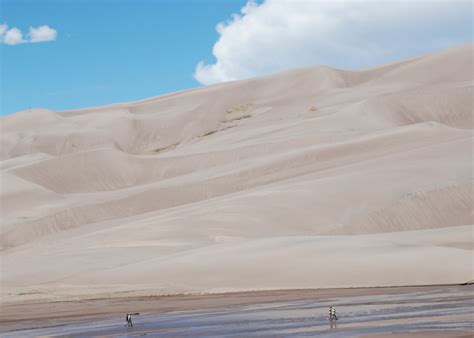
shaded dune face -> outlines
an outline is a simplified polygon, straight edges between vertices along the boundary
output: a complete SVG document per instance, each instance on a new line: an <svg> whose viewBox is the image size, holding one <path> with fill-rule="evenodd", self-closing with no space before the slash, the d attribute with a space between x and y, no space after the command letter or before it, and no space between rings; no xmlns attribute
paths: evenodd
<svg viewBox="0 0 474 338"><path fill-rule="evenodd" d="M166 261L167 272L177 254L190 258L190 250L196 250L196 256L219 255L221 242L265 240L266 255L276 252L270 240L295 236L337 236L373 234L465 226L473 224L472 176L473 80L473 46L469 45L376 68L353 72L324 67L295 70L255 79L228 83L171 94L136 102L70 111L31 110L1 118L1 193L2 223L0 243L10 283L18 282L30 266L25 257L40 254L39 248L48 246L60 256L73 247L78 271L106 274L122 265L120 258L130 254L129 269L136 272L142 261L152 258ZM87 266L90 247L99 248L103 258ZM51 267L51 280L44 278L44 283L65 278L67 272L58 272ZM296 279L276 282L270 286L301 287ZM150 271L143 277L165 289L163 282ZM316 255L308 246L303 250L294 250L294 261L302 255ZM219 286L203 282L200 291ZM223 277L222 286L237 287ZM179 290L192 290L191 284L184 283ZM453 273L464 278L466 273L460 268ZM230 251L234 256L241 246L235 245ZM256 286L266 287L264 276ZM436 274L436 282L443 282L442 274ZM84 284L98 282L84 277ZM415 284L425 277L404 282ZM14 259L20 267L12 268Z"/></svg>

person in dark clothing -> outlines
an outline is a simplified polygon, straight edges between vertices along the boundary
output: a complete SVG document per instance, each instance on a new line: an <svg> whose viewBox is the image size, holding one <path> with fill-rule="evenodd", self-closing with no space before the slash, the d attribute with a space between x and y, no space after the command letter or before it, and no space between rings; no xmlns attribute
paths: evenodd
<svg viewBox="0 0 474 338"><path fill-rule="evenodd" d="M127 327L133 327L132 318L131 319L131 314L128 314L127 312L126 317Z"/></svg>
<svg viewBox="0 0 474 338"><path fill-rule="evenodd" d="M329 320L337 320L337 316L335 307L331 306L330 305L329 312Z"/></svg>
<svg viewBox="0 0 474 338"><path fill-rule="evenodd" d="M126 316L127 327L133 327L132 319L132 315L139 315L139 313L127 313Z"/></svg>
<svg viewBox="0 0 474 338"><path fill-rule="evenodd" d="M333 320L338 320L338 317L337 316L335 307L332 307L332 316Z"/></svg>

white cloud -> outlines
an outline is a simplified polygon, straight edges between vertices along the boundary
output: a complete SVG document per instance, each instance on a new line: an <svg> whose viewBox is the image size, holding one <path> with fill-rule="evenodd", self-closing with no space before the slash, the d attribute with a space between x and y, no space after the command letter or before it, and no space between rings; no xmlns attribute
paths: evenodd
<svg viewBox="0 0 474 338"><path fill-rule="evenodd" d="M51 28L47 25L43 25L36 28L32 27L29 28L29 31L30 41L34 43L35 42L53 41L56 40L57 36L57 32L56 30Z"/></svg>
<svg viewBox="0 0 474 338"><path fill-rule="evenodd" d="M14 45L19 44L25 42L22 32L18 29L17 28L14 28L10 29L6 29L3 38L3 42L6 44L10 45Z"/></svg>
<svg viewBox="0 0 474 338"><path fill-rule="evenodd" d="M0 24L0 36L3 36L7 30L8 28L9 27L5 24Z"/></svg>
<svg viewBox="0 0 474 338"><path fill-rule="evenodd" d="M210 65L201 61L197 64L194 76L200 83L209 84L252 77L292 68L321 65L350 69L368 67L438 49L446 48L472 41L472 4L470 0L413 0L388 1L364 0L267 0L260 5L251 0L242 8L240 14L234 14L230 21L218 24L216 29L220 36L212 51L216 61Z"/></svg>
<svg viewBox="0 0 474 338"><path fill-rule="evenodd" d="M35 43L39 42L52 41L56 40L57 36L57 31L51 28L47 25L40 26L36 28L32 27L29 28L29 32L25 38L21 30L17 28L10 28L10 30L6 24L0 24L0 42L9 45L14 45L24 43Z"/></svg>

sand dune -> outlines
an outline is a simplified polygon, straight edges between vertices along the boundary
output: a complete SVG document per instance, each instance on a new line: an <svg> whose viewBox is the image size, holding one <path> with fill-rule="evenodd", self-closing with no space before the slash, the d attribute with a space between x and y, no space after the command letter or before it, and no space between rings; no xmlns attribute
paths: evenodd
<svg viewBox="0 0 474 338"><path fill-rule="evenodd" d="M0 152L2 229L0 239L2 274L2 298L8 301L54 297L113 295L125 290L146 294L282 288L334 287L456 283L474 279L472 268L473 194L473 45L469 45L358 72L322 67L294 70L260 78L221 84L134 102L70 111L30 110L1 118ZM417 257L423 257L423 269L419 268Z"/></svg>

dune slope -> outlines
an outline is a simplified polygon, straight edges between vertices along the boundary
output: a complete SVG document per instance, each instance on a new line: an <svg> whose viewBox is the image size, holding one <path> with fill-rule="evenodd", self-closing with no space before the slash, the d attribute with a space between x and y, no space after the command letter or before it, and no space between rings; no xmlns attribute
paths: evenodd
<svg viewBox="0 0 474 338"><path fill-rule="evenodd" d="M71 111L29 110L1 118L1 226L0 242L2 301L124 295L124 291L134 295L282 288L374 286L456 283L474 279L472 268L473 251L473 45L469 45L371 69L353 72L324 67L295 70L255 79L233 82L175 93L141 101Z"/></svg>

